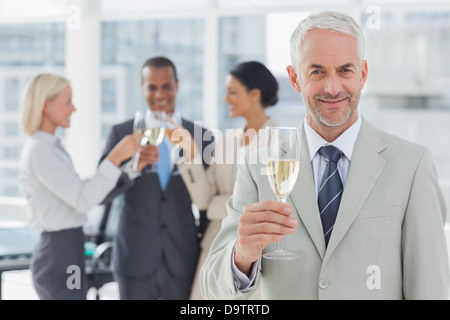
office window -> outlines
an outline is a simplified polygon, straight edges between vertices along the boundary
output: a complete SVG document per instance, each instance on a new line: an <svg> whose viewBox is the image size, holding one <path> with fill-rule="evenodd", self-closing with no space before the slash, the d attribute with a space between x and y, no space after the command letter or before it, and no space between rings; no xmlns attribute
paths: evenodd
<svg viewBox="0 0 450 320"><path fill-rule="evenodd" d="M18 110L19 98L18 100L19 94L19 83L18 79L13 79L9 78L4 80L4 111L7 112L13 112Z"/></svg>
<svg viewBox="0 0 450 320"><path fill-rule="evenodd" d="M4 137L9 138L13 138L19 136L20 132L19 131L19 127L17 123L17 121L13 122L6 122L5 121L3 130L4 134Z"/></svg>
<svg viewBox="0 0 450 320"><path fill-rule="evenodd" d="M17 24L0 26L0 129L0 181L0 196L19 196L17 185L17 177L20 153L26 137L20 130L18 121L20 98L27 81L38 73L45 72L52 72L63 75L65 60L65 23L40 23L38 24Z"/></svg>
<svg viewBox="0 0 450 320"><path fill-rule="evenodd" d="M290 64L289 45L289 38L300 20L308 14L303 12L295 13L281 13L243 17L224 17L220 19L219 30L219 90L218 104L219 108L219 128L222 132L228 128L242 127L245 122L244 118L230 119L228 111L228 106L224 99L226 92L225 79L229 71L237 64L245 61L254 60L264 63L275 76L279 84L279 102L274 106L266 109L267 114L271 116L281 125L291 125L298 126L303 119L305 110L301 96L294 91L287 76L286 66Z"/></svg>
<svg viewBox="0 0 450 320"><path fill-rule="evenodd" d="M21 148L18 146L10 145L3 147L3 159L9 161L16 161L20 156L20 152Z"/></svg>
<svg viewBox="0 0 450 320"><path fill-rule="evenodd" d="M12 179L11 180L15 178L16 176L17 178L18 170L16 169L6 169L8 170L4 170L4 177L8 179Z"/></svg>
<svg viewBox="0 0 450 320"><path fill-rule="evenodd" d="M175 63L179 79L179 91L177 97L177 109L187 118L194 120L202 120L203 83L202 79L203 73L203 21L199 19L156 19L152 20L122 21L104 21L101 26L102 39L101 56L102 69L116 70L114 78L108 78L107 82L103 81L109 93L120 90L124 93L125 109L123 114L115 113L115 122L121 122L133 116L135 111L142 108L148 108L141 91L141 67L148 58L159 55L165 55ZM113 110L107 104L112 102L103 100L102 110L109 111ZM122 84L113 89L113 81L117 81Z"/></svg>
<svg viewBox="0 0 450 320"><path fill-rule="evenodd" d="M266 23L264 16L251 16L249 17L225 17L220 19L219 28L219 53L218 92L219 94L218 99L219 130L224 131L229 128L239 127L243 125L243 119L234 119L230 118L228 110L229 106L224 100L226 92L226 77L229 71L237 64L245 61L254 60L265 63L265 39L264 35L265 31Z"/></svg>
<svg viewBox="0 0 450 320"><path fill-rule="evenodd" d="M450 53L450 11L435 9L428 7L423 10L404 9L400 10L391 10L381 7L378 13L365 12L360 16L366 38L366 57L368 61L369 76L360 106L363 115L379 128L408 140L419 143L430 149L437 169L439 180L448 204L450 204L450 149L441 147L446 143L441 139L449 134L450 112L450 65L448 61Z"/></svg>
<svg viewBox="0 0 450 320"><path fill-rule="evenodd" d="M103 123L101 126L101 136L104 142L110 130L112 125L108 123L109 124ZM104 148L104 146L101 147Z"/></svg>
<svg viewBox="0 0 450 320"><path fill-rule="evenodd" d="M0 29L0 66L38 66L46 68L50 68L55 65L63 67L65 58L64 54L65 28L65 23L44 23L42 24L32 24L2 25Z"/></svg>
<svg viewBox="0 0 450 320"><path fill-rule="evenodd" d="M450 68L448 61L448 54L450 50L450 11L431 11L427 12L409 11L392 11L382 10L380 14L379 23L370 23L370 13L363 14L362 18L363 24L366 35L367 50L366 57L370 63L369 67L370 73L367 90L367 95L374 97L385 107L396 108L418 109L429 108L435 109L450 108L448 91ZM395 43L398 45L385 45L389 43Z"/></svg>
<svg viewBox="0 0 450 320"><path fill-rule="evenodd" d="M300 19L308 13L326 9L342 11L350 14L362 25L367 41L366 57L369 62L369 78L363 91L360 108L362 114L383 130L426 145L433 152L441 182L448 195L450 190L450 165L446 159L450 156L434 137L443 135L450 120L450 65L447 61L450 54L450 7L447 0L435 0L432 5L422 0L362 0L357 2L349 0L319 0L314 2L302 0L193 0L144 1L100 0L96 16L101 25L101 63L100 70L101 124L103 140L112 125L131 117L137 109L146 108L140 86L140 68L147 58L161 54L169 56L177 65L180 81L177 108L189 119L211 121L210 117L217 116L219 130L243 125L242 119L229 119L227 105L224 101L225 91L225 78L229 70L238 63L247 60L262 61L274 73L280 84L280 99L277 105L266 110L281 125L298 125L306 111L301 96L291 88L285 68L290 62L287 39ZM10 17L16 15L22 20L49 17L62 21L67 15L67 1L45 0L45 4L39 8L34 1L28 1L28 6L18 5L24 1L0 1L0 17L12 20L11 24L2 24L0 28L0 128L0 150L4 150L6 139L20 145L25 140L21 132L15 133L10 126L16 119L20 94L26 81L37 72L48 71L64 74L65 63L72 67L75 61L65 61L65 22L21 24ZM218 112L203 113L205 75L215 79L213 94L206 96L209 107ZM212 33L206 32L210 26L217 34L216 58L210 59L204 55ZM17 166L11 161L6 161L0 155L0 170ZM0 186L5 183L0 175Z"/></svg>
<svg viewBox="0 0 450 320"><path fill-rule="evenodd" d="M101 82L101 93L102 105L101 112L104 113L108 113L108 114L116 112L117 107L116 104L117 104L116 97L116 80L114 79L107 78L103 78Z"/></svg>

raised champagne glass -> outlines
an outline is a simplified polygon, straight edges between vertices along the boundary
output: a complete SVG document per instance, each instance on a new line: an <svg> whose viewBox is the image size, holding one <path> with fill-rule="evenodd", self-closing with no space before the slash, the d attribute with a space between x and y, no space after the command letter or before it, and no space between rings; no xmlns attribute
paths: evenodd
<svg viewBox="0 0 450 320"><path fill-rule="evenodd" d="M133 127L133 132L134 134L138 134L140 135L145 133L146 127L146 112L140 111L136 111L134 118ZM133 171L137 171L138 161L139 163L140 152L137 152L132 158L131 167ZM145 146L148 140L145 136L141 138L140 142L141 146Z"/></svg>
<svg viewBox="0 0 450 320"><path fill-rule="evenodd" d="M164 133L165 111L156 111L146 110L145 112L137 111L135 115L133 127L133 132L136 134L144 134L140 141L141 147L149 144L157 146L163 141ZM140 154L139 152L132 158L132 170L137 171Z"/></svg>
<svg viewBox="0 0 450 320"><path fill-rule="evenodd" d="M170 113L166 113L166 134L170 141L171 140L172 134L176 129L181 128L182 128L182 121L180 113L176 111L174 111Z"/></svg>
<svg viewBox="0 0 450 320"><path fill-rule="evenodd" d="M163 140L165 131L166 123L165 125L166 119L166 113L163 111L149 111L149 112L146 118L147 127L144 135L148 138L148 143L155 146L159 146Z"/></svg>
<svg viewBox="0 0 450 320"><path fill-rule="evenodd" d="M149 111L146 118L146 130L144 134L148 138L148 143L154 146L159 146L162 142L164 138L166 122L166 113L163 111ZM155 166L153 164L151 171L156 172Z"/></svg>
<svg viewBox="0 0 450 320"><path fill-rule="evenodd" d="M298 176L300 165L300 137L298 128L294 127L268 127L266 130L266 140L267 160L266 167L269 183L273 191L277 197L278 201L285 203L287 198L294 187ZM299 258L297 254L284 250L284 240L277 241L277 248L275 251L264 253L263 257L270 259L294 259Z"/></svg>

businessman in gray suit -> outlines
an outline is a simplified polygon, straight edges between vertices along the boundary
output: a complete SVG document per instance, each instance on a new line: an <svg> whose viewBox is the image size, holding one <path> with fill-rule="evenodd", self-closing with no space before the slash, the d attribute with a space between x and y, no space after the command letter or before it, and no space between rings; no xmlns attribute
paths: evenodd
<svg viewBox="0 0 450 320"><path fill-rule="evenodd" d="M140 153L137 175L129 171L128 163L123 165L125 169L116 187L104 201L106 204L119 194L123 202L118 228L113 247L113 261L114 275L119 287L120 299L126 300L189 299L190 292L200 250L199 245L199 237L207 222L205 212L200 212L200 225L197 225L192 209L192 202L175 163L172 167L166 187L153 168L159 164L160 148L148 144ZM142 68L142 91L150 108L154 110L161 110L170 113L175 111L176 94L178 89L178 79L175 66L167 57L154 57L145 62ZM198 146L203 150L213 141L212 134L205 134L207 130L192 122L182 119L182 125L194 138ZM133 119L114 125L108 137L104 155L122 138L133 131ZM208 162L203 159L205 167Z"/></svg>
<svg viewBox="0 0 450 320"><path fill-rule="evenodd" d="M201 270L201 292L207 299L246 299L262 284L262 299L447 299L449 290L449 269L444 228L447 212L430 152L424 147L377 130L358 112L359 97L368 76L368 64L364 58L364 41L362 32L352 18L335 12L320 12L302 20L291 37L291 65L287 69L292 86L302 97L306 105L306 117L299 127L302 139L300 169L298 180L286 203L277 202L264 171L265 163L264 158L256 164L247 162L240 165L233 194L227 203L228 214ZM298 254L299 258L292 260L278 260L262 258L262 253L275 249L275 242L284 238L285 249ZM330 196L325 205L320 204L324 196Z"/></svg>

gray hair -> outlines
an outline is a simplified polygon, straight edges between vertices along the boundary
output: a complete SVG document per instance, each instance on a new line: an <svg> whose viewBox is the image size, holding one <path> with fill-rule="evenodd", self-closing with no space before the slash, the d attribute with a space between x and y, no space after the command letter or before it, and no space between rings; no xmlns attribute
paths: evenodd
<svg viewBox="0 0 450 320"><path fill-rule="evenodd" d="M300 22L292 34L290 40L290 47L291 63L295 71L297 72L301 59L300 49L307 32L313 29L333 30L337 32L344 33L352 36L356 39L358 46L358 55L362 62L365 50L365 43L364 36L361 29L354 19L344 14L330 11L323 11L321 12L311 14Z"/></svg>

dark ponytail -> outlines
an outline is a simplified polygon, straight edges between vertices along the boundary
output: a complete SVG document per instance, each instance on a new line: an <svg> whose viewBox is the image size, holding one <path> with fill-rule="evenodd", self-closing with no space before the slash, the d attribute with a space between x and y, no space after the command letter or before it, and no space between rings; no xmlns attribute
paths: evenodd
<svg viewBox="0 0 450 320"><path fill-rule="evenodd" d="M278 101L278 94L279 86L277 80L264 64L256 61L250 61L241 63L234 67L229 73L240 81L248 90L259 89L261 93L261 103L264 108L275 105Z"/></svg>

